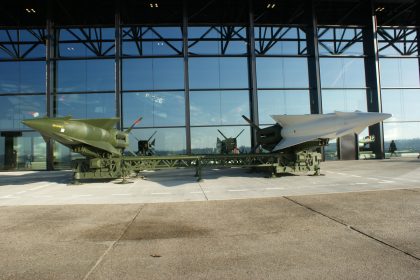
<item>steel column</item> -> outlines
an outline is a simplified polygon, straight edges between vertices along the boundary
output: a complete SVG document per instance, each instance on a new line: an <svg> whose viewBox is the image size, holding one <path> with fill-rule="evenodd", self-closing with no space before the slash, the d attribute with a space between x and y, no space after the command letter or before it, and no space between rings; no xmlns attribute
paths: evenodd
<svg viewBox="0 0 420 280"><path fill-rule="evenodd" d="M254 20L253 1L249 0L248 3L249 17L249 21L247 33L248 41L248 66L250 94L250 119L257 125L259 125L258 96L257 91L256 66L255 43ZM257 143L256 140L256 129L251 126L251 146L255 147Z"/></svg>
<svg viewBox="0 0 420 280"><path fill-rule="evenodd" d="M124 124L123 123L123 117L121 112L122 110L121 78L121 46L122 42L121 37L121 29L120 6L120 1L116 1L115 6L116 4L115 17L115 97L116 113L116 117L120 118L120 120L117 124L117 129L122 129Z"/></svg>
<svg viewBox="0 0 420 280"><path fill-rule="evenodd" d="M190 115L189 82L189 77L188 54L188 17L187 4L187 0L184 0L183 3L182 27L183 45L183 49L184 71L184 85L185 95L184 93L185 101L185 116L186 138L186 152L189 156L191 153L191 134Z"/></svg>
<svg viewBox="0 0 420 280"><path fill-rule="evenodd" d="M318 43L318 27L316 14L314 4L314 0L307 0L305 7L306 17L309 23L306 29L307 42L308 56L308 73L309 77L310 99L310 110L311 114L322 114L323 110L322 109L321 84L320 71L319 52Z"/></svg>
<svg viewBox="0 0 420 280"><path fill-rule="evenodd" d="M379 55L377 35L377 22L374 5L374 1L371 0L366 3L366 7L367 15L366 13L367 21L366 28L363 29L363 44L364 52L366 56L365 61L365 72L367 91L367 106L368 112L382 112L381 93L379 62ZM375 135L375 141L372 146L372 150L377 159L384 159L384 152L383 123L379 123L369 127L369 135Z"/></svg>
<svg viewBox="0 0 420 280"><path fill-rule="evenodd" d="M56 107L55 103L56 89L55 85L56 77L55 73L56 69L55 56L56 39L54 25L52 19L52 1L48 1L47 4L46 39L46 113L47 117L55 117L56 113ZM46 166L47 170L54 170L54 140L50 139L46 141Z"/></svg>

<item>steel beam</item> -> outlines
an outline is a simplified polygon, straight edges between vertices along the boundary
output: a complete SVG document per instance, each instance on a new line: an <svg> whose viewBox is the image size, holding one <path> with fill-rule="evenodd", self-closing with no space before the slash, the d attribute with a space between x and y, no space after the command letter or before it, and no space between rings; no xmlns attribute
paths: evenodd
<svg viewBox="0 0 420 280"><path fill-rule="evenodd" d="M374 6L374 0L369 0L366 4L365 10L367 11L366 17L367 21L366 28L363 29L363 45L365 56L365 74L367 90L367 106L368 112L382 112L380 75L379 68L379 54L377 32L377 19ZM384 152L383 124L379 123L369 127L369 135L375 135L375 141L372 146L372 150L377 159L383 159L385 155Z"/></svg>

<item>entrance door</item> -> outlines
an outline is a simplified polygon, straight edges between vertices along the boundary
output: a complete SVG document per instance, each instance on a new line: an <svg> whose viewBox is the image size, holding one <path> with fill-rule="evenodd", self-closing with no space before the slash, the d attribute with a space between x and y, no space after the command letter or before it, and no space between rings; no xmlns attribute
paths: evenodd
<svg viewBox="0 0 420 280"><path fill-rule="evenodd" d="M10 131L12 132L1 132L1 137L4 137L4 142L3 169L6 170L10 170L17 169L18 167L18 155L17 151L15 147L15 139L22 136L22 132Z"/></svg>
<svg viewBox="0 0 420 280"><path fill-rule="evenodd" d="M46 145L39 133L35 132L4 131L0 133L0 170L46 170Z"/></svg>

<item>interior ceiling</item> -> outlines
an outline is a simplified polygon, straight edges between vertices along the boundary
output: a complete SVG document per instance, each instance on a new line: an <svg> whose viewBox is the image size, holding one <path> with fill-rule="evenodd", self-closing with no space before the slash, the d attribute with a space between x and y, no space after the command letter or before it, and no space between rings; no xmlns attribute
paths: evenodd
<svg viewBox="0 0 420 280"><path fill-rule="evenodd" d="M33 26L45 26L47 15L51 17L56 25L113 25L115 21L115 11L120 10L122 24L182 24L183 2L187 3L186 7L189 24L215 24L219 23L238 24L248 24L248 1L244 0L110 0L75 0L71 1L61 0L8 0L3 2L0 11L0 26L20 27ZM314 0L313 4L319 24L338 25L363 25L369 18L369 0ZM308 0L252 0L255 22L259 24L303 24L308 21ZM379 25L396 26L419 26L420 4L418 0L375 0L374 5ZM274 4L274 8L267 8Z"/></svg>

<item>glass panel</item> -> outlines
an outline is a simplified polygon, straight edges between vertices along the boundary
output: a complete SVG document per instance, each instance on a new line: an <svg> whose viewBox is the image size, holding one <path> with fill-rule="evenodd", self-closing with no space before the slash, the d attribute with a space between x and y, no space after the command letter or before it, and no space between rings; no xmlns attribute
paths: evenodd
<svg viewBox="0 0 420 280"><path fill-rule="evenodd" d="M92 93L88 94L58 94L57 99L57 116L71 116L74 118L108 118L115 117L116 114L115 109L116 109L115 102L115 95L111 93Z"/></svg>
<svg viewBox="0 0 420 280"><path fill-rule="evenodd" d="M272 124L276 122L269 116L271 115L286 114L291 115L306 114L310 114L310 107L309 92L305 90L258 90L259 122L262 124Z"/></svg>
<svg viewBox="0 0 420 280"><path fill-rule="evenodd" d="M324 147L325 160L338 160L337 145L337 140L336 139L329 141L328 145Z"/></svg>
<svg viewBox="0 0 420 280"><path fill-rule="evenodd" d="M45 77L46 73L45 62L0 62L0 93L45 93Z"/></svg>
<svg viewBox="0 0 420 280"><path fill-rule="evenodd" d="M417 30L414 28L405 28L401 29L391 28L378 28L379 54L382 55L407 56L417 56L418 54Z"/></svg>
<svg viewBox="0 0 420 280"><path fill-rule="evenodd" d="M237 137L237 143L240 153L246 153L250 151L251 147L251 143L250 128L247 126L227 126L223 127L195 127L191 128L191 146L193 154L217 154L217 138L222 139L224 137L218 132L218 128L227 138L235 137L244 129L243 133Z"/></svg>
<svg viewBox="0 0 420 280"><path fill-rule="evenodd" d="M420 87L419 76L419 63L418 59L412 59L404 58L406 59L386 58L381 58L380 61L381 87Z"/></svg>
<svg viewBox="0 0 420 280"><path fill-rule="evenodd" d="M308 80L308 67L306 58L289 58L257 57L256 65L257 71L257 82L258 88L308 88L309 83Z"/></svg>
<svg viewBox="0 0 420 280"><path fill-rule="evenodd" d="M71 167L71 161L77 159L84 158L83 156L77 153L73 153L70 149L63 145L57 142L55 142L53 148L54 146L53 155L53 162L54 168L58 170L63 169L70 169Z"/></svg>
<svg viewBox="0 0 420 280"><path fill-rule="evenodd" d="M345 27L341 28L333 27L326 28L318 28L319 44L319 51L321 55L363 55L364 53L363 48L362 29L358 28L351 28Z"/></svg>
<svg viewBox="0 0 420 280"><path fill-rule="evenodd" d="M101 91L114 90L115 84L114 60L110 59L98 60L77 60L59 61L57 62L58 72L58 92L74 92L97 91Z"/></svg>
<svg viewBox="0 0 420 280"><path fill-rule="evenodd" d="M189 74L190 88L193 89L220 88L248 88L248 73L247 58L230 58L224 57L222 58L189 58Z"/></svg>
<svg viewBox="0 0 420 280"><path fill-rule="evenodd" d="M200 91L198 92L190 92L190 103L191 125L215 125L238 124L245 124L244 119L240 116L244 115L249 116L249 91Z"/></svg>
<svg viewBox="0 0 420 280"><path fill-rule="evenodd" d="M161 155L186 154L186 133L185 128L161 128L139 129L137 128L132 130L130 134L130 144L128 150L134 153L138 151L137 140L148 140L156 131L156 134L149 140L152 141L155 139L155 155Z"/></svg>
<svg viewBox="0 0 420 280"><path fill-rule="evenodd" d="M29 129L20 122L24 119L28 119L36 117L43 116L46 114L45 105L45 96L41 95L27 96L16 96L0 96L0 128L3 130L19 130L24 129L26 130Z"/></svg>
<svg viewBox="0 0 420 280"><path fill-rule="evenodd" d="M185 103L184 92L155 92L147 93L143 92L139 93L131 93L124 93L123 98L123 106L124 126L127 127L131 126L132 122L142 115L143 119L139 126L147 127L162 126L185 126Z"/></svg>
<svg viewBox="0 0 420 280"><path fill-rule="evenodd" d="M411 156L417 156L420 151L420 122L411 122L407 123L401 122L397 122L395 123L384 123L384 133L385 147L385 151L388 151L391 140L395 140L395 142L397 149L397 154L405 154L409 155L410 153L417 152Z"/></svg>
<svg viewBox="0 0 420 280"><path fill-rule="evenodd" d="M330 113L335 111L352 112L357 110L366 112L367 110L366 90L328 90L322 89L322 99L323 113Z"/></svg>
<svg viewBox="0 0 420 280"><path fill-rule="evenodd" d="M386 121L420 121L420 112L419 108L420 102L420 89L383 89L382 92L382 107L384 112L393 114L392 118L391 118Z"/></svg>
<svg viewBox="0 0 420 280"><path fill-rule="evenodd" d="M184 89L184 69L183 60L178 58L149 58L145 59L123 59L123 90L139 90L162 89Z"/></svg>
<svg viewBox="0 0 420 280"><path fill-rule="evenodd" d="M366 87L365 79L364 58L320 58L321 78L321 84L323 88L339 88L354 87L352 88L361 87Z"/></svg>

